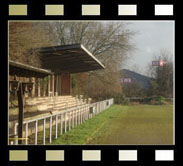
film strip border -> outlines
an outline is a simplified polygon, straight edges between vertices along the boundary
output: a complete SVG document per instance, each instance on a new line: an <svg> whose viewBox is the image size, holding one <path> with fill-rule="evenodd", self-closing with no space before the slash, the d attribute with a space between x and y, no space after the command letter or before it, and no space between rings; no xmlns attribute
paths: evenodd
<svg viewBox="0 0 183 166"><path fill-rule="evenodd" d="M146 161L149 162L153 161L155 165L160 163L157 161L168 161L172 162L176 161L176 150L173 150L172 146L165 147L166 149L158 149L158 150L150 148L150 151L147 146L147 150L136 148L127 150L121 147L121 150L111 147L112 148L107 147L100 149L100 148L93 150L93 148L90 150L83 150L86 148L80 146L79 149L74 147L64 148L60 150L51 149L53 148L48 146L40 149L33 147L29 151L27 147L20 148L22 147L16 148L17 150L13 150L13 147L7 151L8 160L7 158L8 165L21 165L22 162L28 165L35 160L39 163L46 163L46 166L51 160L51 166L56 161L60 163L73 161L80 162L87 162L94 161L103 162L105 161L106 163L110 160L115 163L129 161L138 162ZM173 3L163 4L160 3L147 5L151 10L146 9L145 12L141 12L144 6L141 4L133 3L135 4L125 4L121 3L117 4L113 3L115 4L111 4L115 10L111 10L110 14L121 19L128 19L137 17L141 17L143 14L143 19L148 19L149 17L158 19L159 18L173 18L175 15L175 7ZM35 9L35 13L33 12L35 4L34 5L27 3L17 3L17 0L16 3L9 3L7 15L11 17L8 18L21 18L32 16L37 16L43 18L54 18L48 16L59 16L56 18L60 19L72 15L70 14L74 12L69 12L70 9L68 4L63 3L57 4L39 4ZM78 10L77 11L77 15L81 18L85 19L90 15L94 20L101 16L104 16L109 6L104 10L102 10L106 7L102 4L95 3L93 4L78 4L74 11ZM39 159L37 161L37 155L40 153ZM112 155L111 158L107 158L109 154ZM72 154L77 154L73 157ZM144 156L150 156L145 158ZM147 12L147 16L144 16L146 14Z"/></svg>
<svg viewBox="0 0 183 166"><path fill-rule="evenodd" d="M133 149L127 150L117 150L113 153L106 153L106 150L90 150L86 149L88 150L82 150L78 151L77 155L74 155L78 157L77 161L98 161L102 161L107 159L107 156L111 155L110 159L114 160L115 162L132 161L138 161L136 162L144 161L144 153L142 153L137 150L131 150ZM51 162L57 161L62 162L73 161L73 159L72 155L69 151L65 150L50 150L50 147L49 150L43 150L39 152L43 156L39 158L39 162L46 162L53 161ZM19 162L27 162L30 160L34 160L35 155L35 151L31 150L9 150L9 155L8 153L10 163ZM174 161L174 150L153 150L155 151L150 151L149 155L151 159L147 161L152 161L156 162L161 161Z"/></svg>
<svg viewBox="0 0 183 166"><path fill-rule="evenodd" d="M70 6L69 8L68 4L60 3L62 4L41 4L37 6L37 10L41 10L40 11L40 13L36 12L38 17L39 16L69 16L69 12ZM121 4L113 4L114 8L110 8L116 10L111 10L109 13L114 16L121 17L119 16L128 17L134 16L138 17L139 15L146 14L140 11L144 8L138 4L125 4L119 3ZM91 16L97 18L97 16L101 16L106 15L105 7L105 5L103 4L80 4L82 5L78 5L75 9L76 13L76 16L79 12L81 16L85 18L87 16ZM34 6L25 3L23 4L13 4L9 3L8 6L8 15L11 16L30 16L34 13L31 8ZM150 7L150 12L148 13L147 14L151 14L151 16L157 16L155 17L162 16L174 16L174 5L173 3L171 4L155 4L147 7ZM107 8L109 9L109 5ZM143 11L147 11L147 8L146 10Z"/></svg>

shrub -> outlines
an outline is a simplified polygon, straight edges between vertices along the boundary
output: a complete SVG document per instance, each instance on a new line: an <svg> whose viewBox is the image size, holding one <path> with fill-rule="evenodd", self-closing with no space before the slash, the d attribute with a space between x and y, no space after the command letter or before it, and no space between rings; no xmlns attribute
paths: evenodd
<svg viewBox="0 0 183 166"><path fill-rule="evenodd" d="M129 103L129 99L127 98L123 95L119 95L114 97L114 102L117 104L128 105Z"/></svg>
<svg viewBox="0 0 183 166"><path fill-rule="evenodd" d="M151 99L150 104L155 105L164 105L168 104L168 103L163 96L157 96L159 97L155 97Z"/></svg>
<svg viewBox="0 0 183 166"><path fill-rule="evenodd" d="M122 103L121 104L125 105L129 105L129 99L125 97L122 99Z"/></svg>

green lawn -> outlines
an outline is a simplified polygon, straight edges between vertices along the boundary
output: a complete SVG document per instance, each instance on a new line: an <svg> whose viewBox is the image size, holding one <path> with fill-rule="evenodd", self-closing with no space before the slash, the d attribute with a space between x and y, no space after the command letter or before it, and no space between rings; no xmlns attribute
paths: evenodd
<svg viewBox="0 0 183 166"><path fill-rule="evenodd" d="M173 105L145 105L127 106L113 105L108 109L82 124L78 126L66 133L58 137L58 139L53 141L52 144L173 144Z"/></svg>

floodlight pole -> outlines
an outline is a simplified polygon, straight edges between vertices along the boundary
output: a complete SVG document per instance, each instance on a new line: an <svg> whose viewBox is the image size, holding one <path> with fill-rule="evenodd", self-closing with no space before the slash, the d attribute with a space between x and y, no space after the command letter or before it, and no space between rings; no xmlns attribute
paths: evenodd
<svg viewBox="0 0 183 166"><path fill-rule="evenodd" d="M24 111L24 103L23 99L24 101L23 90L22 84L20 81L18 92L17 90L18 102L19 109L18 122L18 135L19 141L18 139L18 144L22 144L23 132L23 127Z"/></svg>

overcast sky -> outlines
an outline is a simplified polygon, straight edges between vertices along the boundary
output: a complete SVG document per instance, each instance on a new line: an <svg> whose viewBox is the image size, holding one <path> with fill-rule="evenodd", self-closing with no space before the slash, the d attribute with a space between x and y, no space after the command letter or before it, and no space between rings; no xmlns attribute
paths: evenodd
<svg viewBox="0 0 183 166"><path fill-rule="evenodd" d="M137 32L137 34L133 37L132 41L135 45L137 49L130 54L131 58L127 63L125 67L125 68L129 69L133 69L134 64L138 68L140 72L145 74L146 72L146 67L148 63L152 61L153 54L161 50L167 50L171 53L174 54L174 22L172 21L132 21L128 26L128 28L132 30Z"/></svg>

